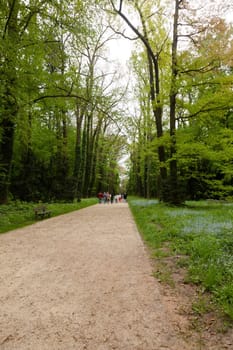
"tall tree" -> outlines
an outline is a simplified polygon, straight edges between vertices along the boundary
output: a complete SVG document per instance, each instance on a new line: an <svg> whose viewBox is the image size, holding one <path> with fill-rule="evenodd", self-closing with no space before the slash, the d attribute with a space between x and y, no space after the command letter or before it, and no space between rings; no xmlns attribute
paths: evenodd
<svg viewBox="0 0 233 350"><path fill-rule="evenodd" d="M171 54L171 76L170 99L170 138L171 136L170 145L170 159L169 163L170 167L170 179L169 194L168 201L174 204L180 204L183 199L179 193L178 184L177 166L176 151L176 97L178 92L177 87L178 64L177 59L178 61L177 45L178 47L178 28L179 12L180 6L183 1L181 0L175 0L175 7L173 25L173 34Z"/></svg>
<svg viewBox="0 0 233 350"><path fill-rule="evenodd" d="M0 139L0 203L4 203L7 202L13 150L14 128L18 110L17 88L19 84L17 73L17 60L19 53L20 30L18 17L19 13L19 7L20 3L19 0L13 1L10 0L5 2L6 9L3 14L5 19L1 21L1 46L2 50L1 59L1 78L0 103L1 107L0 114L0 132L1 130Z"/></svg>

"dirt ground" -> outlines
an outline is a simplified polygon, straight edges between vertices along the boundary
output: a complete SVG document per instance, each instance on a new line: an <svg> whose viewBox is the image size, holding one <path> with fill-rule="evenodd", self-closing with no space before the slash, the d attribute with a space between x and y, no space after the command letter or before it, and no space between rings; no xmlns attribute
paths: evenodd
<svg viewBox="0 0 233 350"><path fill-rule="evenodd" d="M152 275L154 269L149 254L140 237L127 204L97 205L68 214L38 222L30 226L7 233L0 236L0 350L111 350L167 350L232 349L231 337L227 337L224 343L212 341L206 337L207 345L190 330L189 320L185 312L181 312L182 304L179 295L161 285Z"/></svg>

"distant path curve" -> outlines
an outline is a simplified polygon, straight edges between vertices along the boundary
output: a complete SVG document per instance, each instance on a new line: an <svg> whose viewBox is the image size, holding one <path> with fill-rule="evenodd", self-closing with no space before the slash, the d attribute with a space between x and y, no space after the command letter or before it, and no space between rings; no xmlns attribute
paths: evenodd
<svg viewBox="0 0 233 350"><path fill-rule="evenodd" d="M147 252L143 244L127 204L122 203L110 205L97 205L67 214L38 222L30 226L0 235L0 350L105 350L189 350L193 348L179 337L169 317L169 313L159 292L158 283L152 276L152 269Z"/></svg>

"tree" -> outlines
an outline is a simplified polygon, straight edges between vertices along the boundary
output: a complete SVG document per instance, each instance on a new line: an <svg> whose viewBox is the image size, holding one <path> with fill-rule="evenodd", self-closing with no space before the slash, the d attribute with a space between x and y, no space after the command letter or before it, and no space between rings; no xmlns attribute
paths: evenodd
<svg viewBox="0 0 233 350"><path fill-rule="evenodd" d="M186 117L186 122L192 118L203 113L209 113L216 108L216 110L228 110L231 105L230 99L213 97L212 88L209 103L206 99L207 94L202 92L202 96L199 92L212 84L208 79L208 75L217 74L215 84L219 84L220 70L216 71L216 64L219 60L219 52L222 60L224 55L222 49L217 53L214 48L210 50L211 54L208 54L210 47L211 29L216 21L214 16L206 22L205 12L192 8L189 2L174 0L174 19L171 21L173 11L169 5L166 9L158 2L152 5L150 1L135 1L131 2L125 1L119 1L118 6L111 0L112 9L119 15L142 42L148 57L148 83L151 92L155 91L157 100L152 100L152 109L159 104L159 108L161 112L161 125L156 124L158 140L158 151L162 147L164 151L164 161L163 166L169 166L169 177L161 177L165 180L162 187L162 200L175 204L179 204L184 200L183 191L184 179L180 173L176 134L177 128L181 126L180 121ZM123 11L123 7L132 9L139 15L130 20L130 12ZM208 48L203 56L196 49L198 45L206 47L208 43ZM169 140L167 136L167 128L162 122L166 120L169 113ZM229 86L230 80L223 72L225 84ZM167 34L159 35L157 27L164 30ZM203 87L195 85L201 77ZM165 70L168 78L161 79L161 75ZM169 25L172 25L172 37L169 32ZM156 83L152 84L153 77L151 71L154 75ZM231 37L227 36L227 48ZM189 73L193 82L186 78ZM164 59L165 56L170 57L170 62ZM219 38L216 31L214 31L215 38ZM163 142L168 141L166 148ZM165 20L161 26L161 18ZM192 62L197 64L191 68ZM162 126L162 133L158 132ZM153 64L153 73L150 69ZM169 100L165 96L169 94ZM219 22L218 28L222 27ZM189 104L190 110L186 109ZM142 27L138 26L139 21Z"/></svg>
<svg viewBox="0 0 233 350"><path fill-rule="evenodd" d="M3 49L1 63L2 81L0 95L1 100L0 121L0 180L1 203L7 202L9 189L18 198L26 200L43 200L72 198L76 196L87 195L95 191L98 153L101 148L101 138L112 129L115 134L114 124L119 122L119 115L116 111L116 105L120 101L122 93L107 88L112 84L105 82L107 75L96 68L96 63L107 40L106 25L100 33L96 18L100 24L95 3L71 1L46 1L42 0L38 3L32 0L28 2L20 0L2 3L0 26L2 30L2 38L0 44ZM72 119L76 115L76 129ZM76 133L76 148L74 143Z"/></svg>
<svg viewBox="0 0 233 350"><path fill-rule="evenodd" d="M1 65L1 76L2 78L0 94L1 115L0 124L0 132L1 130L0 139L0 203L5 203L8 198L8 192L12 158L13 150L14 126L18 111L17 88L18 84L17 73L17 66L16 64L19 53L19 34L20 30L18 17L20 4L18 0L16 1L9 1L5 2L6 9L4 14L5 16L5 21L1 23L1 46L2 50Z"/></svg>
<svg viewBox="0 0 233 350"><path fill-rule="evenodd" d="M187 185L187 196L196 199L201 198L224 198L232 196L232 183L230 174L232 173L231 155L232 151L231 143L232 135L230 124L228 124L228 116L231 121L232 107L231 90L232 82L232 29L223 19L217 17L210 19L210 25L202 27L199 34L194 37L188 53L185 49L180 57L182 64L180 67L182 74L182 86L179 91L177 106L178 114L178 121L180 125L179 136L178 154L179 156L179 166L181 174ZM190 58L190 50L192 54Z"/></svg>
<svg viewBox="0 0 233 350"><path fill-rule="evenodd" d="M158 157L154 143L156 136L156 129L151 109L150 94L150 89L147 78L148 74L147 65L147 57L145 52L139 52L136 49L133 53L131 60L132 69L137 78L134 83L134 96L137 98L139 106L139 110L136 109L134 118L129 121L128 132L128 136L132 145L130 149L134 169L130 173L130 192L149 198L152 196L158 196L158 191L157 184L155 180L159 175L155 168L159 168L158 163ZM133 177L136 181L131 181Z"/></svg>
<svg viewBox="0 0 233 350"><path fill-rule="evenodd" d="M144 46L147 54L147 61L149 77L150 96L151 104L156 126L157 137L160 138L163 136L162 113L163 113L161 97L161 88L160 73L159 64L160 50L157 48L154 49L149 39L148 34L149 30L148 30L146 21L143 13L141 9L142 5L140 1L134 1L133 5L137 12L139 16L141 23L142 27L142 31L139 30L127 16L123 12L123 7L124 1L120 0L118 7L111 1L112 8L125 22L130 28L137 36L140 40ZM167 179L167 170L165 164L166 159L165 148L163 144L159 144L158 149L159 164L160 174L160 186L159 195L160 199L164 198L164 184ZM147 15L153 9L148 2L145 6L150 6L149 11L147 7L146 9Z"/></svg>
<svg viewBox="0 0 233 350"><path fill-rule="evenodd" d="M26 114L27 118L24 117L25 123L30 127L32 112L29 99L34 97L40 87L39 77L43 75L43 63L42 52L44 53L45 46L52 41L46 36L49 32L47 24L47 33L44 29L44 23L47 21L48 13L59 4L55 3L53 5L46 1L42 0L35 4L33 0L28 3L19 0L15 1L8 0L1 4L1 40L0 44L2 49L1 66L1 75L2 81L0 95L1 102L0 119L0 129L1 133L0 144L0 203L5 203L8 199L8 194L10 182L13 156L13 149L15 133L17 126L21 123L20 116ZM35 75L34 80L31 78L31 74Z"/></svg>

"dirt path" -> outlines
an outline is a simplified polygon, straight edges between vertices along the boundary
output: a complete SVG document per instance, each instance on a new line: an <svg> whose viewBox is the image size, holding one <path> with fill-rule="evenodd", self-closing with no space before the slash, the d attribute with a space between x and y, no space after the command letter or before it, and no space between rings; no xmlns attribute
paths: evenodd
<svg viewBox="0 0 233 350"><path fill-rule="evenodd" d="M112 205L97 205L68 214L42 221L30 226L0 236L0 350L85 350L165 350L190 350L194 348L182 339L176 332L175 325L170 319L168 310L159 291L158 283L152 276L152 269L149 257L138 233L127 204L116 204Z"/></svg>

